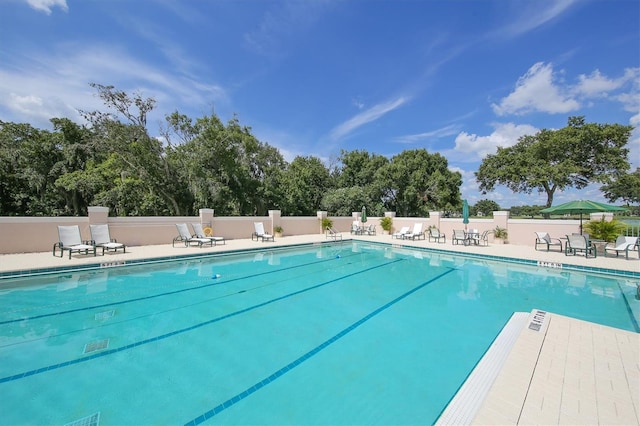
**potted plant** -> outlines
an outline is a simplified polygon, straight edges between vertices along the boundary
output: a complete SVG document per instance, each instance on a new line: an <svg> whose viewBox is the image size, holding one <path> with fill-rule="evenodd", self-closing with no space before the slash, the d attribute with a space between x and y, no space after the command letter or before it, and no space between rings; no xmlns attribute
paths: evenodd
<svg viewBox="0 0 640 426"><path fill-rule="evenodd" d="M283 229L281 226L277 225L273 227L275 236L279 238L282 237Z"/></svg>
<svg viewBox="0 0 640 426"><path fill-rule="evenodd" d="M626 227L625 224L617 220L605 221L604 215L601 220L589 221L583 226L584 232L588 233L591 239L598 239L607 242L614 242L618 235L622 235Z"/></svg>
<svg viewBox="0 0 640 426"><path fill-rule="evenodd" d="M323 218L321 221L323 231L325 231L328 229L333 227L333 220L329 218Z"/></svg>
<svg viewBox="0 0 640 426"><path fill-rule="evenodd" d="M385 234L390 234L392 227L392 218L387 216L380 218L380 223L383 230Z"/></svg>
<svg viewBox="0 0 640 426"><path fill-rule="evenodd" d="M507 239L508 237L508 233L507 229L497 226L494 230L494 241L498 244L504 244L508 243Z"/></svg>

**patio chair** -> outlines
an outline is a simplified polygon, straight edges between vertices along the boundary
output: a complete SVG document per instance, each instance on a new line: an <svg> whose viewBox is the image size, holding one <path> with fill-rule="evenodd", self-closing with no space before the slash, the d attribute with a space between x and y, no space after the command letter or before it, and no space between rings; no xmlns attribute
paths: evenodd
<svg viewBox="0 0 640 426"><path fill-rule="evenodd" d="M362 228L358 221L354 221L351 226L350 233L358 235L362 233Z"/></svg>
<svg viewBox="0 0 640 426"><path fill-rule="evenodd" d="M409 238L414 239L412 240L419 239L424 239L425 237L424 233L422 230L422 223L417 223L413 225L415 226L411 232L405 234L404 238L408 239Z"/></svg>
<svg viewBox="0 0 640 426"><path fill-rule="evenodd" d="M108 224L98 224L96 225L90 225L90 229L92 240L96 247L102 247L104 255L105 250L107 251L112 250L115 252L121 248L125 254L126 252L126 246L122 243L118 243L116 239L111 238Z"/></svg>
<svg viewBox="0 0 640 426"><path fill-rule="evenodd" d="M363 233L366 232L368 236L369 235L376 235L376 226L373 224L372 224L365 228L363 228Z"/></svg>
<svg viewBox="0 0 640 426"><path fill-rule="evenodd" d="M326 230L326 238L332 238L335 240L342 240L342 235L336 230L334 228L328 227Z"/></svg>
<svg viewBox="0 0 640 426"><path fill-rule="evenodd" d="M583 252L585 254L585 258L589 258L589 254L592 254L594 258L597 257L597 251L595 247L591 243L585 235L576 234L567 235L567 242L565 246L565 256L570 254L575 255L579 252Z"/></svg>
<svg viewBox="0 0 640 426"><path fill-rule="evenodd" d="M634 251L638 245L639 237L622 236L618 236L615 243L606 243L604 247L604 254L606 258L608 252L615 252L617 258L621 252L625 252L625 258L628 259L629 257L629 251ZM611 244L613 246L608 246ZM640 251L639 256L640 258Z"/></svg>
<svg viewBox="0 0 640 426"><path fill-rule="evenodd" d="M546 247L546 252L550 251L551 247L558 246L561 252L563 251L562 247L562 243L560 239L555 238L551 238L547 232L535 232L536 236L535 246L535 250L538 250L538 245Z"/></svg>
<svg viewBox="0 0 640 426"><path fill-rule="evenodd" d="M409 232L410 228L409 226L404 226L406 227L403 227L398 231L392 234L392 238L404 238L405 235Z"/></svg>
<svg viewBox="0 0 640 426"><path fill-rule="evenodd" d="M81 238L80 230L78 225L72 225L70 226L58 226L59 241L53 245L53 255L56 256L56 248L60 249L60 257L62 258L65 250L69 252L69 260L73 252L88 254L91 252L96 256L96 246L89 241L83 241Z"/></svg>
<svg viewBox="0 0 640 426"><path fill-rule="evenodd" d="M264 228L264 226L262 222L254 222L254 232L252 238L252 240L254 236L257 242L258 239L262 239L262 242L267 241L275 241L273 235L265 233Z"/></svg>
<svg viewBox="0 0 640 426"><path fill-rule="evenodd" d="M213 241L207 238L199 238L191 235L188 228L186 223L181 224L176 224L177 230L178 228L179 235L173 239L173 248L176 242L183 242L185 245L187 247L193 244L197 244L201 248L206 244L213 246Z"/></svg>
<svg viewBox="0 0 640 426"><path fill-rule="evenodd" d="M468 244L468 241L464 230L455 230L454 228L452 238L452 244L456 245L461 243L465 245Z"/></svg>
<svg viewBox="0 0 640 426"><path fill-rule="evenodd" d="M194 231L194 237L199 238L206 239L210 239L213 243L215 246L219 242L223 243L221 244L226 244L225 238L220 236L207 236L205 232L201 223L191 223L192 227Z"/></svg>
<svg viewBox="0 0 640 426"><path fill-rule="evenodd" d="M439 243L441 239L443 243L446 243L446 237L444 234L440 233L439 229L434 227L432 227L428 230L429 234L428 241L431 242L432 240Z"/></svg>
<svg viewBox="0 0 640 426"><path fill-rule="evenodd" d="M474 243L477 245L489 246L488 235L493 232L490 230L484 230L483 233L476 237L474 237Z"/></svg>

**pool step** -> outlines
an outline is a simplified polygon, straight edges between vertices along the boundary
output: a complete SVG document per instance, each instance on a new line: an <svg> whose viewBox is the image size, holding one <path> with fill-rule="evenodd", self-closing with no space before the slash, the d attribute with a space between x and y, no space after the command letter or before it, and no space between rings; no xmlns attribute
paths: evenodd
<svg viewBox="0 0 640 426"><path fill-rule="evenodd" d="M466 425L471 423L479 410L488 392L504 364L515 343L530 317L530 313L520 312L515 312L461 387L437 420L436 425Z"/></svg>

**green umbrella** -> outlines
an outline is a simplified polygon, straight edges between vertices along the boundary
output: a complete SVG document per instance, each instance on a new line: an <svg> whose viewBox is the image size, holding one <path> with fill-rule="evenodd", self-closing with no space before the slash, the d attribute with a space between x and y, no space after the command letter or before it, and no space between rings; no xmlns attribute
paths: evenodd
<svg viewBox="0 0 640 426"><path fill-rule="evenodd" d="M464 199L463 202L462 214L463 218L463 224L465 224L465 229L468 227L466 226L469 222L469 208L468 203L466 199Z"/></svg>
<svg viewBox="0 0 640 426"><path fill-rule="evenodd" d="M628 211L624 208L606 204L588 200L577 200L575 201L571 201L560 205L554 206L540 210L541 213L550 214L565 214L580 213L580 232L582 235L582 217L583 213L611 212L622 211Z"/></svg>
<svg viewBox="0 0 640 426"><path fill-rule="evenodd" d="M361 219L362 223L366 223L367 221L366 211L366 207L364 206L363 205L361 215Z"/></svg>

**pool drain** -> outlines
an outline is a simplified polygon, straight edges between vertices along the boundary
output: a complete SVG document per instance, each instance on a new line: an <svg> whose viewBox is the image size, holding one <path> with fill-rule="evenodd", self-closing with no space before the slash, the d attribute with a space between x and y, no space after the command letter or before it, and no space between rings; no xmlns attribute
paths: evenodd
<svg viewBox="0 0 640 426"><path fill-rule="evenodd" d="M74 421L66 424L63 426L99 426L100 412L98 412L91 415Z"/></svg>
<svg viewBox="0 0 640 426"><path fill-rule="evenodd" d="M90 353L107 348L109 343L109 339L103 339L103 340L92 342L87 343L84 348L83 354L87 354Z"/></svg>

